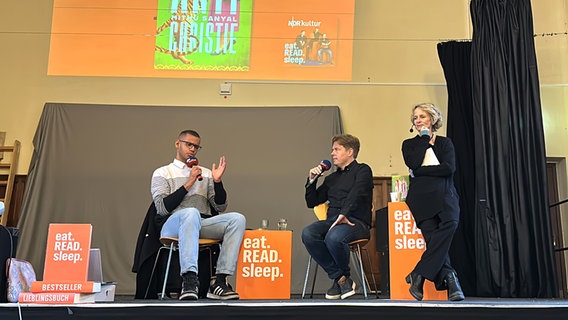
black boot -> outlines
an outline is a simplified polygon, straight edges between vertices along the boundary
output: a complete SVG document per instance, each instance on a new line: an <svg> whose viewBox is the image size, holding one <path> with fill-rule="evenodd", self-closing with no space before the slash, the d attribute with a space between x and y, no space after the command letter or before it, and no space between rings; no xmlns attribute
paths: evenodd
<svg viewBox="0 0 568 320"><path fill-rule="evenodd" d="M411 285L410 286L409 291L412 296L417 300L419 301L423 299L423 291L424 279L420 274L413 272L411 272L406 278L406 282Z"/></svg>
<svg viewBox="0 0 568 320"><path fill-rule="evenodd" d="M445 281L447 286L448 296L448 300L453 301L461 301L465 299L465 297L462 290L458 280L457 275L453 272L450 273L445 276Z"/></svg>

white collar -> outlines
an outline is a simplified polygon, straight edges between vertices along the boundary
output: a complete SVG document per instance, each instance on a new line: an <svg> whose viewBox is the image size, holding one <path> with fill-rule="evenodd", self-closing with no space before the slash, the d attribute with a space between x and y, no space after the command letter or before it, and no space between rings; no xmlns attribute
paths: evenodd
<svg viewBox="0 0 568 320"><path fill-rule="evenodd" d="M175 158L174 159L172 164L180 169L183 169L186 165L185 163Z"/></svg>

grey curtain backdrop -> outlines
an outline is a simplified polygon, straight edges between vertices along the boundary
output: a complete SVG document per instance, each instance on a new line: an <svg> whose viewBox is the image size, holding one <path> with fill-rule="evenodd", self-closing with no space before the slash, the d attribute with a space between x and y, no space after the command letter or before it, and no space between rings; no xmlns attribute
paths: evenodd
<svg viewBox="0 0 568 320"><path fill-rule="evenodd" d="M181 129L196 129L201 135L203 148L198 155L200 164L209 167L223 155L227 157L227 168L223 181L228 193L229 211L238 211L247 216L247 228L258 228L261 219L268 218L273 229L278 217L288 218L288 227L293 230L292 293L300 293L308 256L301 242L301 228L315 220L314 212L306 207L304 200L304 186L309 168L330 157L331 137L342 131L339 107L282 107L252 108L99 105L46 103L33 141L34 147L19 225L21 235L17 256L33 263L39 280L43 278L43 272L48 224L53 223L89 223L93 225L92 247L101 248L105 281L118 281L117 294L134 294L135 276L131 271L136 239L151 199L150 192L150 178L155 169L172 161L175 155L174 143Z"/></svg>

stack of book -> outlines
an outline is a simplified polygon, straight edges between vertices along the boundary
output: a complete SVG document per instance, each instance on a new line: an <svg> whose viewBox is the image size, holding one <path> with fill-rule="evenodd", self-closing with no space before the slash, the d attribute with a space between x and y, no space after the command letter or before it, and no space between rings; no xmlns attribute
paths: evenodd
<svg viewBox="0 0 568 320"><path fill-rule="evenodd" d="M99 249L90 248L92 229L91 224L50 224L48 234L43 281L33 281L29 292L21 292L18 299L20 303L53 304L93 303L100 301L114 301L115 283L107 283L102 281L102 269Z"/></svg>
<svg viewBox="0 0 568 320"><path fill-rule="evenodd" d="M72 282L58 281L36 281L32 283L30 292L23 292L19 294L19 303L61 304L90 303L95 303L97 293L101 292L101 283L97 282L87 281L80 282L76 281Z"/></svg>

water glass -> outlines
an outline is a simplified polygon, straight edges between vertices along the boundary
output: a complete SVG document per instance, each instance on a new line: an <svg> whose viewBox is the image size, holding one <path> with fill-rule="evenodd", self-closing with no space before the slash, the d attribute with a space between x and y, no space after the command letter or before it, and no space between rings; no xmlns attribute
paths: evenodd
<svg viewBox="0 0 568 320"><path fill-rule="evenodd" d="M287 230L287 220L285 218L282 218L278 219L278 221L277 226L278 230Z"/></svg>

